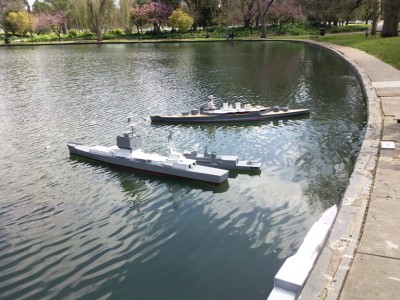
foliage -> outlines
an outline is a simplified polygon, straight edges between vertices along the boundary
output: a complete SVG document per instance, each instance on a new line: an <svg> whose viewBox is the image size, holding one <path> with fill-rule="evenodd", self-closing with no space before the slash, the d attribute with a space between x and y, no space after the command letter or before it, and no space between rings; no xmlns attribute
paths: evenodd
<svg viewBox="0 0 400 300"><path fill-rule="evenodd" d="M61 11L62 12L57 12L52 14L48 13L40 13L37 17L36 28L36 32L45 32L52 31L60 38L61 33L63 32L63 28L65 20L65 13Z"/></svg>
<svg viewBox="0 0 400 300"><path fill-rule="evenodd" d="M127 31L131 31L131 27L130 16L130 0L119 0L120 14L120 19L121 23Z"/></svg>
<svg viewBox="0 0 400 300"><path fill-rule="evenodd" d="M23 1L24 0L0 0L0 30L2 26L5 28L5 17L11 12L17 12L22 11L25 9L25 5Z"/></svg>
<svg viewBox="0 0 400 300"><path fill-rule="evenodd" d="M52 11L52 7L50 3L49 2L39 1L35 1L33 5L33 11L35 14L46 13L50 13Z"/></svg>
<svg viewBox="0 0 400 300"><path fill-rule="evenodd" d="M120 37L124 36L125 34L123 30L119 28L114 29L109 31L110 34L115 36Z"/></svg>
<svg viewBox="0 0 400 300"><path fill-rule="evenodd" d="M87 8L89 19L89 23L95 32L97 37L98 42L103 40L102 31L104 24L110 19L112 15L112 11L115 9L115 5L114 0L86 0Z"/></svg>
<svg viewBox="0 0 400 300"><path fill-rule="evenodd" d="M305 18L303 14L302 13L301 9L296 0L289 0L285 1L275 1L271 6L269 13L269 18L273 20L277 20L280 22L296 21L301 20L305 20Z"/></svg>
<svg viewBox="0 0 400 300"><path fill-rule="evenodd" d="M32 42L37 43L46 42L59 41L59 37L56 34L52 33L47 33L49 34L45 34L33 35L31 39Z"/></svg>
<svg viewBox="0 0 400 300"><path fill-rule="evenodd" d="M75 29L70 29L68 35L63 35L62 34L61 39L70 40L92 40L96 39L96 34L92 32L88 31L83 31Z"/></svg>
<svg viewBox="0 0 400 300"><path fill-rule="evenodd" d="M219 1L213 0L208 0L204 1L200 0L183 0L184 6L182 6L188 10L190 15L194 16L193 26L193 30L196 31L200 25L202 27L210 26L212 21L216 19L219 16L217 15L221 10L220 6L226 7L227 3L225 3L231 0L223 0Z"/></svg>
<svg viewBox="0 0 400 300"><path fill-rule="evenodd" d="M37 15L40 14L45 13L49 14L58 13L62 12L66 16L68 12L69 0L50 0L38 1L36 0L33 4L33 13Z"/></svg>
<svg viewBox="0 0 400 300"><path fill-rule="evenodd" d="M78 35L78 31L75 29L70 29L69 32L69 36L73 38L77 36Z"/></svg>
<svg viewBox="0 0 400 300"><path fill-rule="evenodd" d="M137 5L132 8L130 13L131 15L131 19L133 24L136 25L138 33L142 33L142 26L143 26L149 22L148 13L148 7L147 5L141 6Z"/></svg>
<svg viewBox="0 0 400 300"><path fill-rule="evenodd" d="M338 33L351 32L355 32L364 31L369 28L368 27L367 25L349 25L345 26L337 26L333 27L330 31L330 33Z"/></svg>
<svg viewBox="0 0 400 300"><path fill-rule="evenodd" d="M274 2L274 0L256 0L257 8L257 12L260 19L262 32L261 34L261 38L266 38L267 36L267 31L266 16L269 10Z"/></svg>
<svg viewBox="0 0 400 300"><path fill-rule="evenodd" d="M238 11L234 11L229 13L229 22L235 22L235 18L237 19L236 23L240 20L243 20L243 23L244 27L250 28L250 27L254 25L254 24L258 18L257 8L257 4L255 0L240 0L240 12ZM239 15L240 13L240 17L239 19Z"/></svg>
<svg viewBox="0 0 400 300"><path fill-rule="evenodd" d="M299 0L302 8L306 13L307 19L317 21L338 23L340 21L352 20L355 10L366 1L362 0L342 0L338 1L318 0Z"/></svg>
<svg viewBox="0 0 400 300"><path fill-rule="evenodd" d="M8 13L5 19L4 25L6 30L14 34L18 33L18 34L22 35L25 34L30 31L34 24L35 18L24 11L20 11L18 12L12 12Z"/></svg>
<svg viewBox="0 0 400 300"><path fill-rule="evenodd" d="M71 18L73 28L82 29L80 30L88 29L89 27L89 17L88 8L85 2L86 1L78 0L69 0L69 8L68 8Z"/></svg>
<svg viewBox="0 0 400 300"><path fill-rule="evenodd" d="M153 2L151 1L143 5L138 5L134 6L131 10L131 19L133 23L137 26L138 33L142 33L142 26L148 24L152 24L155 32L160 32L162 25L167 23L168 18L171 14L173 10L173 6L170 5L163 2Z"/></svg>
<svg viewBox="0 0 400 300"><path fill-rule="evenodd" d="M173 9L173 7L165 3L161 2L151 2L147 4L148 8L148 18L151 23L154 24L154 29L155 31L159 31L161 27L162 24L166 24L168 20L168 18L171 14Z"/></svg>
<svg viewBox="0 0 400 300"><path fill-rule="evenodd" d="M174 11L173 12L169 18L169 23L171 27L176 28L181 32L187 32L189 28L193 23L194 19L180 9L178 9Z"/></svg>
<svg viewBox="0 0 400 300"><path fill-rule="evenodd" d="M80 32L77 36L78 39L88 39L86 40L96 39L96 34L92 32L88 31L84 31Z"/></svg>

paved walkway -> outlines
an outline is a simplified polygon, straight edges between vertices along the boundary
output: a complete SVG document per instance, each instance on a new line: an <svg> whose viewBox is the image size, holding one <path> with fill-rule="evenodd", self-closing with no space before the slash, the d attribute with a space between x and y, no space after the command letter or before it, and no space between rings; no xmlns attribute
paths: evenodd
<svg viewBox="0 0 400 300"><path fill-rule="evenodd" d="M356 73L360 77L368 103L369 116L365 139L351 179L342 201L339 213L326 247L324 249L299 298L307 300L312 299L400 299L400 224L400 150L400 71L361 51L351 48L322 43L315 43L337 53L352 64ZM384 149L381 141L391 141L395 143L395 149Z"/></svg>

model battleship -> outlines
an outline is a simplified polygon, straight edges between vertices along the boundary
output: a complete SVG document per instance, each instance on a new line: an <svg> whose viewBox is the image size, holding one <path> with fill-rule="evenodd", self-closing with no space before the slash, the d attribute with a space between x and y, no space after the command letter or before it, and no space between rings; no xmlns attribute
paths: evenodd
<svg viewBox="0 0 400 300"><path fill-rule="evenodd" d="M131 169L159 175L165 175L190 179L214 183L218 184L224 182L228 177L228 171L220 169L198 165L194 159L187 158L181 153L174 150L172 146L169 146L169 152L168 156L163 156L158 154L146 153L141 150L142 139L140 135L136 134L134 130L134 126L131 122L131 131L127 133L117 136L117 145L109 147L105 146L88 146L73 142L68 142L67 145L70 153L110 164L119 166Z"/></svg>

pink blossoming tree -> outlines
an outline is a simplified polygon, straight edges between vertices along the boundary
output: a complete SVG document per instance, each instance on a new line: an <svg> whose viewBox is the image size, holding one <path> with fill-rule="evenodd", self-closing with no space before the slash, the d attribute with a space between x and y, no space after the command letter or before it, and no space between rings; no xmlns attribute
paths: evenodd
<svg viewBox="0 0 400 300"><path fill-rule="evenodd" d="M150 1L144 5L140 6L134 6L131 10L131 18L133 22L136 26L138 30L138 33L142 32L142 26L146 24L152 24L155 31L160 31L163 24L167 24L168 20L168 17L172 14L173 8L172 6L163 2L154 2Z"/></svg>
<svg viewBox="0 0 400 300"><path fill-rule="evenodd" d="M41 32L50 31L54 32L60 39L63 28L65 21L66 16L65 12L56 12L51 14L49 13L40 13L37 17L36 28L36 32L40 33Z"/></svg>
<svg viewBox="0 0 400 300"><path fill-rule="evenodd" d="M293 22L296 20L304 20L305 18L302 13L299 5L296 0L279 0L274 2L269 11L269 16L274 22L279 24L279 28L278 33L279 35L281 33L282 25L287 22Z"/></svg>

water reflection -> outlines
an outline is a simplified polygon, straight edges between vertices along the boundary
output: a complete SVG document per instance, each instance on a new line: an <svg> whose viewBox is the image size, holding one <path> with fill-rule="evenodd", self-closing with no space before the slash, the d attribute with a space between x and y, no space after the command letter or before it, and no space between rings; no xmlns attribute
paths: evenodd
<svg viewBox="0 0 400 300"><path fill-rule="evenodd" d="M349 67L331 53L297 43L235 43L104 45L21 48L0 48L0 81L7 83L1 86L0 117L0 158L1 162L0 237L0 294L7 299L28 298L50 298L121 299L127 297L142 299L263 299L272 288L273 278L283 259L295 252L312 224L326 207L340 200L363 138L366 116L366 109L360 88ZM120 170L68 155L66 141L73 140L92 145L113 145L116 136L126 129L125 117L132 112L138 121L158 112L171 114L201 106L210 93L226 100L268 106L308 107L312 110L311 116L261 122L213 125L153 125L143 121L137 131L144 137L142 151L166 154L168 132L172 129L177 151L200 149L207 145L219 154L236 155L243 159L262 159L261 173L256 175L233 172L227 186L212 186Z"/></svg>
<svg viewBox="0 0 400 300"><path fill-rule="evenodd" d="M135 170L133 175L128 171L121 171L124 169L117 166L106 164L89 158L81 157L70 153L70 160L78 162L108 168L116 172L116 176L121 179L121 185L124 191L129 193L130 197L137 197L136 193L139 193L145 187L144 183L151 181L157 184L163 183L169 191L184 189L199 189L205 191L210 191L214 193L222 193L228 190L229 186L228 180L220 184L215 184L204 182L200 182L188 179L182 178L177 179L162 175L160 176L148 174ZM123 175L130 174L126 180ZM159 176L163 179L158 179ZM179 184L176 184L178 180Z"/></svg>

